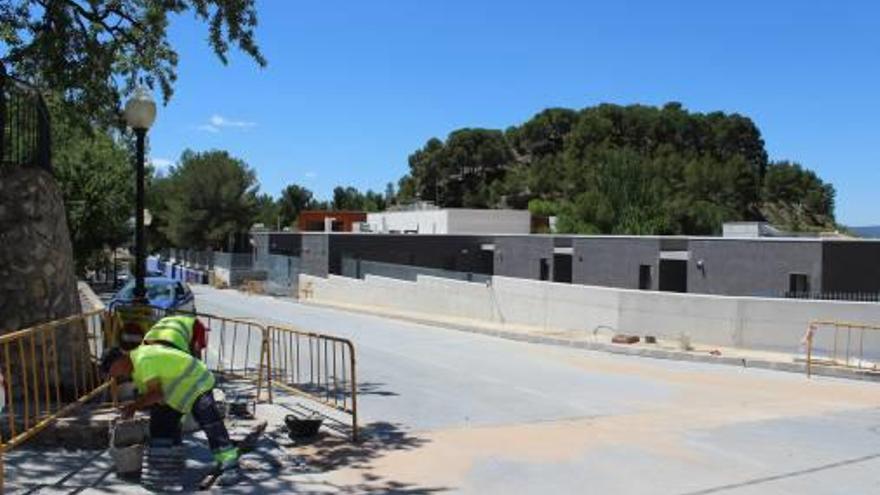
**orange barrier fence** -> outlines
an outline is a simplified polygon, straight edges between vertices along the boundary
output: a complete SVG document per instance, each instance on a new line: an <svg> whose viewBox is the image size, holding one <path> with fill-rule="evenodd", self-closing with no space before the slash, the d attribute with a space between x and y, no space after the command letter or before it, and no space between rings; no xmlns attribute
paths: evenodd
<svg viewBox="0 0 880 495"><path fill-rule="evenodd" d="M806 370L808 378L812 373L812 366L817 363L828 365L860 369L873 371L877 371L880 364L880 355L866 356L866 349L880 349L880 325L840 321L824 320L814 320L809 323L804 339L806 346Z"/></svg>
<svg viewBox="0 0 880 495"><path fill-rule="evenodd" d="M273 385L328 406L351 416L351 434L354 441L358 439L357 381L355 347L351 341L343 338L285 327L268 325L270 366Z"/></svg>
<svg viewBox="0 0 880 495"><path fill-rule="evenodd" d="M0 336L0 369L3 399L0 403L0 456L30 439L61 418L110 389L110 382L102 380L97 369L97 361L104 348L113 337L113 327L104 311L95 311L50 322ZM3 477L2 462L0 462L0 491L2 491Z"/></svg>

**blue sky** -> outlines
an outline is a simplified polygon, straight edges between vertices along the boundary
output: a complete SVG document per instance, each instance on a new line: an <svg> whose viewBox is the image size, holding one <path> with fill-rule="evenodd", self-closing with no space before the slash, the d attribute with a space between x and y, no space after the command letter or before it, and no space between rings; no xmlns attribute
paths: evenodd
<svg viewBox="0 0 880 495"><path fill-rule="evenodd" d="M341 1L257 0L259 15L258 40L269 64L264 70L237 52L224 67L208 48L206 28L186 16L174 20L170 35L181 56L175 98L162 108L151 134L151 157L160 165L176 160L183 149L226 149L256 168L263 191L276 195L288 183L303 184L325 198L337 184L380 190L407 171L407 156L432 136L443 137L460 126L502 128L522 122L544 108L554 106L578 108L603 102L657 104L680 100L689 110L738 112L752 117L761 129L771 158L797 160L837 186L837 220L850 225L880 224L880 210L875 201L880 188L880 2L735 1L627 1L409 0Z"/></svg>

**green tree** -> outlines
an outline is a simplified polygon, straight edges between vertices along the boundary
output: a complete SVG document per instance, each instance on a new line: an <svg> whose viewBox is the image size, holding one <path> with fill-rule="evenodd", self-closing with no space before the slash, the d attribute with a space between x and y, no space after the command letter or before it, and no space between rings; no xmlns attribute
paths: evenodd
<svg viewBox="0 0 880 495"><path fill-rule="evenodd" d="M169 229L168 224L169 215L167 199L173 194L174 183L167 174L158 173L150 167L146 187L146 207L152 213L152 223L146 227L146 235L149 252L165 248L176 247L166 233Z"/></svg>
<svg viewBox="0 0 880 495"><path fill-rule="evenodd" d="M544 110L523 124L500 131L488 129L462 129L452 132L445 141L433 138L409 157L410 173L399 181L398 198L436 201L441 206L530 208L534 211L553 211L560 231L586 233L653 234L718 234L723 222L733 220L771 220L787 224L792 217L800 224L817 227L833 224L833 188L808 171L786 165L769 164L761 133L751 120L739 114L688 112L680 103L672 102L661 107L603 104L578 110L558 108Z"/></svg>
<svg viewBox="0 0 880 495"><path fill-rule="evenodd" d="M257 213L256 194L258 187L254 171L243 161L231 156L225 151L210 151L199 153L187 150L181 155L178 166L172 167L167 179L165 222L163 232L174 245L200 249L212 248L221 249L231 234L246 232L251 228Z"/></svg>
<svg viewBox="0 0 880 495"><path fill-rule="evenodd" d="M785 161L769 163L762 189L764 214L778 225L790 229L817 227L826 229L834 227L835 190L832 185L824 182L812 171L805 169L799 164Z"/></svg>
<svg viewBox="0 0 880 495"><path fill-rule="evenodd" d="M278 202L279 208L279 214L281 218L281 226L284 227L293 225L302 211L315 208L316 204L312 192L307 188L294 184L287 186L282 192Z"/></svg>
<svg viewBox="0 0 880 495"><path fill-rule="evenodd" d="M267 64L256 43L254 33L257 22L255 0L0 0L0 42L5 48L2 60L19 78L38 80L43 87L58 91L85 121L100 118L105 122L112 122L120 105L121 94L127 93L141 80L151 87L159 87L166 102L171 99L179 56L167 37L170 17L187 13L208 25L208 42L222 62L226 63L230 45L235 45L262 66Z"/></svg>
<svg viewBox="0 0 880 495"><path fill-rule="evenodd" d="M332 204L332 209L337 210L362 210L364 206L364 196L354 187L350 186L346 187L338 186L333 189Z"/></svg>
<svg viewBox="0 0 880 495"><path fill-rule="evenodd" d="M388 182L385 188L384 199L386 206L389 206L396 201L396 196L397 196L393 182Z"/></svg>
<svg viewBox="0 0 880 495"><path fill-rule="evenodd" d="M281 225L280 204L269 194L264 193L258 195L255 200L256 204L257 215L255 223L260 223L269 229L280 229Z"/></svg>
<svg viewBox="0 0 880 495"><path fill-rule="evenodd" d="M133 202L134 176L127 148L121 142L118 134L110 130L98 128L86 129L73 125L59 113L53 121L52 134L54 172L64 198L77 272L82 275L87 270L106 266L108 250L127 244L131 241L132 230L128 222L134 209Z"/></svg>

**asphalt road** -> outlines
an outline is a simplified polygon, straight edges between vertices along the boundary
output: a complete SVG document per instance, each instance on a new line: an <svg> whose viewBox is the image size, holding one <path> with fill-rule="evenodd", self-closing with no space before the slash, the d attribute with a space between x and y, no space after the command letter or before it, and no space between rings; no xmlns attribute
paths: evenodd
<svg viewBox="0 0 880 495"><path fill-rule="evenodd" d="M664 361L509 341L481 335L301 304L289 300L197 287L198 311L284 323L353 339L358 348L362 425L382 425L374 431L394 432L395 443L379 444L355 466L343 463L330 473L297 479L299 488L308 491L386 492L550 493L803 494L880 493L880 393L878 384L827 379L808 380L801 375L707 364Z"/></svg>

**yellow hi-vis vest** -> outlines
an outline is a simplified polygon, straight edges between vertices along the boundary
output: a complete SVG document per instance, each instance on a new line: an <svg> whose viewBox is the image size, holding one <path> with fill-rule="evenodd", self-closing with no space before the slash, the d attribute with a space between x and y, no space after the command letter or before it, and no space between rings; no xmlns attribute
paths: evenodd
<svg viewBox="0 0 880 495"><path fill-rule="evenodd" d="M213 374L208 370L205 364L188 353L164 346L158 345L142 345L129 353L133 365L132 380L141 394L147 392L147 383L158 379L164 396L163 403L185 415L191 411L194 402L199 396L213 388L215 381Z"/></svg>
<svg viewBox="0 0 880 495"><path fill-rule="evenodd" d="M191 316L171 316L163 318L154 324L144 336L144 341L161 341L169 344L185 352L189 352L193 334L193 329L195 322L195 318Z"/></svg>

